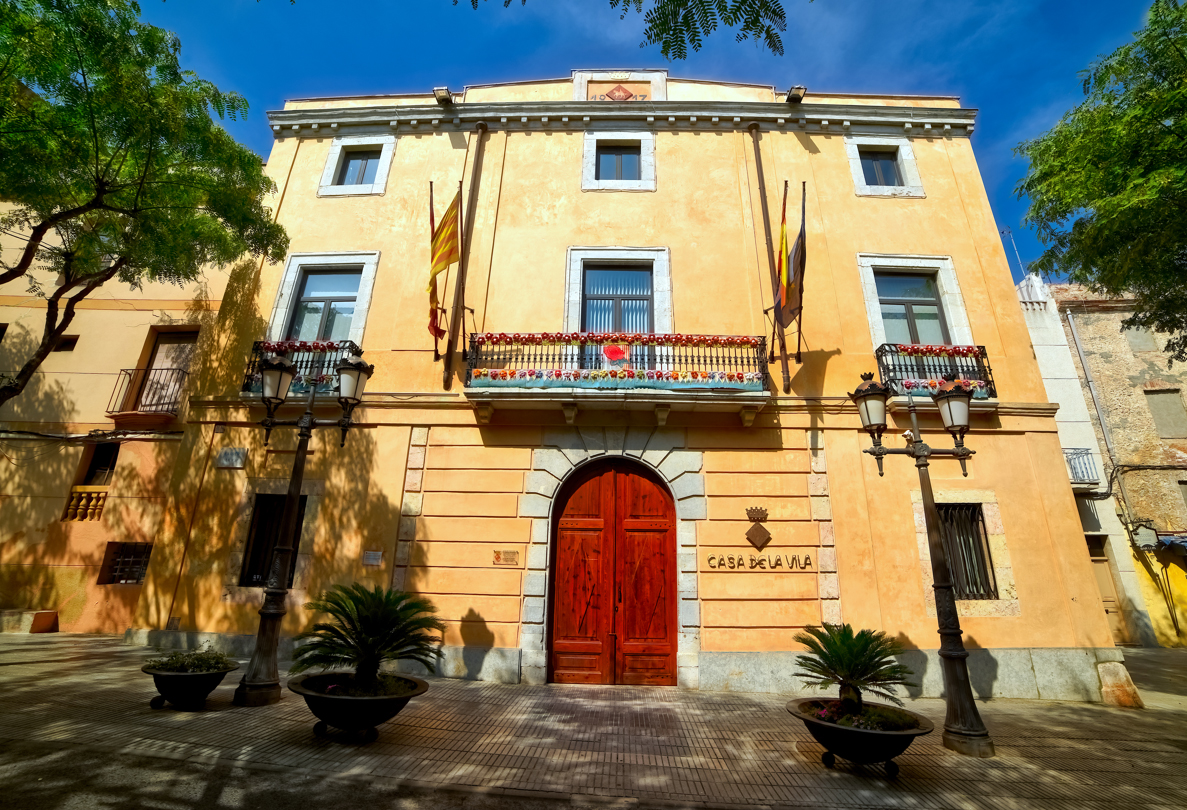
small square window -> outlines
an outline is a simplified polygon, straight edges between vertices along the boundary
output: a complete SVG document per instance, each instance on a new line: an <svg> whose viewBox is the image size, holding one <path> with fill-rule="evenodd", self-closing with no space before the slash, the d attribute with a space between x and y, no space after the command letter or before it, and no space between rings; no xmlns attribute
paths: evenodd
<svg viewBox="0 0 1187 810"><path fill-rule="evenodd" d="M111 542L107 546L98 584L139 584L144 580L152 551L152 543L133 543Z"/></svg>
<svg viewBox="0 0 1187 810"><path fill-rule="evenodd" d="M342 167L334 185L369 185L374 183L382 152L381 150L356 150L343 152Z"/></svg>
<svg viewBox="0 0 1187 810"><path fill-rule="evenodd" d="M887 342L901 344L945 344L949 343L947 327L934 274L918 274L892 273L875 271L874 276Z"/></svg>
<svg viewBox="0 0 1187 810"><path fill-rule="evenodd" d="M5 335L7 331L9 324L5 323L0 323L0 342L2 342Z"/></svg>
<svg viewBox="0 0 1187 810"><path fill-rule="evenodd" d="M78 335L64 335L60 337L52 350L54 352L73 352L79 339Z"/></svg>
<svg viewBox="0 0 1187 810"><path fill-rule="evenodd" d="M899 186L903 185L897 163L897 151L882 150L860 149L859 155L866 184L872 186Z"/></svg>
<svg viewBox="0 0 1187 810"><path fill-rule="evenodd" d="M118 458L120 446L117 442L98 443L94 447L81 486L108 486L111 481Z"/></svg>
<svg viewBox="0 0 1187 810"><path fill-rule="evenodd" d="M599 144L596 150L596 180L622 180L637 181L641 179L641 148L639 143L633 144Z"/></svg>

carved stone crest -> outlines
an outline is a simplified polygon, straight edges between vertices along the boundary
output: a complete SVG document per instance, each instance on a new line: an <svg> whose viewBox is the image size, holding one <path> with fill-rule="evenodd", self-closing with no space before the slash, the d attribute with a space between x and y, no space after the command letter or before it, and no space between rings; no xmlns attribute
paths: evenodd
<svg viewBox="0 0 1187 810"><path fill-rule="evenodd" d="M744 536L757 551L762 551L772 538L771 534L762 524L768 517L768 510L758 507L751 507L746 510L748 518L754 523Z"/></svg>

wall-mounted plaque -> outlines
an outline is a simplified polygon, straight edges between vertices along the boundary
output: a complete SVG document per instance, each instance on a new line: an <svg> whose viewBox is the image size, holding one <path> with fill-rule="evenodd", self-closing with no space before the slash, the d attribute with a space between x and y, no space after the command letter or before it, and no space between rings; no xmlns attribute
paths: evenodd
<svg viewBox="0 0 1187 810"><path fill-rule="evenodd" d="M518 550L494 550L493 564L507 566L519 566L519 560L520 554Z"/></svg>
<svg viewBox="0 0 1187 810"><path fill-rule="evenodd" d="M381 566L383 563L383 551L363 551L363 566Z"/></svg>
<svg viewBox="0 0 1187 810"><path fill-rule="evenodd" d="M225 469L244 469L247 455L247 448L237 448L229 447L220 449L215 462L216 468Z"/></svg>

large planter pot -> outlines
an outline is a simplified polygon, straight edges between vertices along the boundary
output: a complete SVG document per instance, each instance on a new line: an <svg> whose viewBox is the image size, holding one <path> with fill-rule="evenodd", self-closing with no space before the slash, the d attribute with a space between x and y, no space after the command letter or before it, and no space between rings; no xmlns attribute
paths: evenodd
<svg viewBox="0 0 1187 810"><path fill-rule="evenodd" d="M230 667L219 671L195 673L169 672L144 666L142 671L153 676L154 682L159 694L150 701L150 706L155 709L163 708L166 702L184 710L198 710L202 709L208 696L222 681L226 674L240 668L237 663Z"/></svg>
<svg viewBox="0 0 1187 810"><path fill-rule="evenodd" d="M811 734L827 750L822 756L822 763L831 768L837 756L858 764L884 763L887 775L893 778L899 770L893 759L906 751L916 737L931 733L935 726L927 717L896 707L866 702L865 706L876 706L898 710L910 715L920 724L918 728L899 731L878 731L841 726L806 714L801 710L802 704L819 702L821 698L804 698L790 701L786 707L789 713L804 723Z"/></svg>
<svg viewBox="0 0 1187 810"><path fill-rule="evenodd" d="M367 696L361 697L328 695L310 688L347 673L331 673L298 675L288 681L288 688L303 697L309 709L321 721L314 726L315 733L322 737L326 732L328 726L351 732L362 732L366 741L373 741L379 735L375 727L388 721L402 710L412 698L424 694L428 689L428 683L421 679L403 674L396 676L414 684L416 688L409 694L398 696Z"/></svg>

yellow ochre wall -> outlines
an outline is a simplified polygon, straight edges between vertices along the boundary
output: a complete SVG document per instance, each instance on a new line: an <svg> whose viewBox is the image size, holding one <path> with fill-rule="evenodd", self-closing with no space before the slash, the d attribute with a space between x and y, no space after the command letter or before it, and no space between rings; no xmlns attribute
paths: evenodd
<svg viewBox="0 0 1187 810"><path fill-rule="evenodd" d="M272 206L292 238L291 252L379 251L381 256L362 345L376 369L345 450L330 431L318 433L306 473L307 493L318 502L307 514L286 635L310 625L302 601L335 582L396 583L433 598L447 624L447 647L521 648L534 518L524 515L535 451L555 446L556 436L661 435L700 460L706 517L696 520L695 563L681 574L695 575L696 649L702 653L795 650L791 636L805 625L837 619L888 631L916 649L937 648L936 621L929 613L913 495L920 487L910 461L891 456L880 479L847 394L876 363L856 261L858 252L951 257L976 345L985 345L999 392L997 411L976 413L966 442L977 451L966 480L949 460L933 464L937 491L993 502L991 540L1008 564L1014 607L969 612L963 623L973 646L989 648L1112 648L1052 418L970 141L961 135L910 138L927 198L856 197L841 130L763 127L761 149L776 239L784 180L790 181L789 222L795 232L801 181L806 181L808 251L802 365L792 364L792 393L777 396L746 429L735 414L672 412L660 430L651 411L581 411L570 427L559 409L496 410L490 424L480 424L463 393L463 366L446 392L425 326L429 253L428 184L434 181L439 215L476 158L474 130L400 124L385 192L381 196L317 197L333 135L325 128L277 137L267 166L280 188ZM721 335L769 335L763 311L771 299L758 179L750 133L725 121L719 126L656 127L657 191L582 192L583 131L580 126L493 127L486 136L470 246L467 329L512 333L563 329L567 248L598 245L670 248L674 332ZM182 632L254 634L260 592L235 585L254 492L284 492L294 439L283 429L263 448L260 409L237 394L251 343L263 338L285 267L268 264L243 270L211 330L220 351L200 368L170 487L169 505L133 626L162 631L173 616ZM774 538L766 552L811 555L812 568L792 573L713 571L709 555L754 553L744 537L748 506L765 507ZM467 102L561 101L573 98L567 81L468 89ZM771 103L770 89L668 80L669 98ZM954 109L953 99L809 97L810 102ZM428 96L408 102L381 97L292 103L286 109L427 104ZM245 470L217 469L208 461L228 446L248 449ZM926 441L950 447L933 410L920 415ZM493 549L520 551L520 567L494 566ZM908 423L900 410L886 433L892 447ZM382 566L363 567L363 550L383 551ZM450 302L456 265L440 293Z"/></svg>

